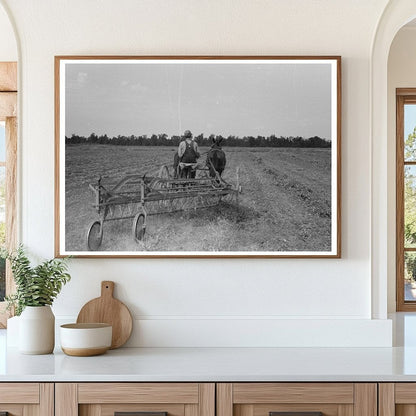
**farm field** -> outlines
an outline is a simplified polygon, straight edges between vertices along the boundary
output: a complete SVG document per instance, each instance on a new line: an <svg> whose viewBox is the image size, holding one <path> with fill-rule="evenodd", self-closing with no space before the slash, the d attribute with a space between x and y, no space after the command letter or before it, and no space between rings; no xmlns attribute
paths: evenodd
<svg viewBox="0 0 416 416"><path fill-rule="evenodd" d="M331 249L331 149L297 148L225 148L227 163L223 176L227 182L236 183L236 168L240 167L240 184L242 188L238 205L224 202L214 207L189 211L149 216L147 220L146 236L142 243L135 243L132 234L132 219L113 221L104 224L104 233L101 251L108 251L326 251ZM171 166L176 147L142 147L80 144L66 146L65 196L66 212L65 224L66 242L65 251L86 251L86 237L90 224L99 218L93 206L93 194L88 185L102 178L102 185L114 184L128 174L155 174L160 166L165 164ZM201 155L209 148L200 148Z"/></svg>

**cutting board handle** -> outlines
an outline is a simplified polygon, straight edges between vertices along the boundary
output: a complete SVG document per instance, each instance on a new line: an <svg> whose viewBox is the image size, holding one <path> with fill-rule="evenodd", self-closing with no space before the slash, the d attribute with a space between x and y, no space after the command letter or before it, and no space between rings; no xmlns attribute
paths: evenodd
<svg viewBox="0 0 416 416"><path fill-rule="evenodd" d="M114 286L115 286L114 282L110 281L102 281L101 284L101 297L113 297Z"/></svg>

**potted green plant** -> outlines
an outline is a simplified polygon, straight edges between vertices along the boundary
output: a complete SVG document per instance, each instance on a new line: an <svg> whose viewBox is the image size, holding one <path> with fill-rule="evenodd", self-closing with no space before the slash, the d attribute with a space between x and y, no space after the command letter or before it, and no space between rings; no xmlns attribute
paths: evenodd
<svg viewBox="0 0 416 416"><path fill-rule="evenodd" d="M67 258L47 260L36 266L32 266L23 246L19 246L15 251L5 253L6 257L10 262L14 280L16 284L16 292L5 298L9 309L14 309L15 315L19 316L19 351L27 354L44 354L51 353L54 348L54 341L55 319L51 307L53 302L63 287L70 279L68 271Z"/></svg>

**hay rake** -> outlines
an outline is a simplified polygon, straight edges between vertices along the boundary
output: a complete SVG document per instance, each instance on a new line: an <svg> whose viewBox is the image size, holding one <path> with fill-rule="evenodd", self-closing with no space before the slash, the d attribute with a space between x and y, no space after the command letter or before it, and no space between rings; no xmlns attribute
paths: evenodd
<svg viewBox="0 0 416 416"><path fill-rule="evenodd" d="M139 243L143 240L145 234L147 216L152 215L199 209L217 205L222 201L238 201L238 196L241 191L239 181L238 168L236 184L233 185L227 182L217 174L213 177L209 177L206 168L197 168L198 171L203 171L195 178L175 178L168 166L163 165L156 176L130 175L126 176L114 185L103 185L100 177L96 183L88 185L94 194L94 207L100 217L92 223L87 232L87 246L89 250L98 251L102 243L104 223L109 221L129 219L133 218L132 231L134 240Z"/></svg>

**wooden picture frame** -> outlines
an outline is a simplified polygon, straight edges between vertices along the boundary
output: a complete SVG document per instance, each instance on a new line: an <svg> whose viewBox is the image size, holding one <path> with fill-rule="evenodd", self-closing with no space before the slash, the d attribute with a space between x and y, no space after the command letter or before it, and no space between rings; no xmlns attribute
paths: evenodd
<svg viewBox="0 0 416 416"><path fill-rule="evenodd" d="M159 258L157 257L336 258L341 257L341 57L335 56L55 56L55 256Z"/></svg>

